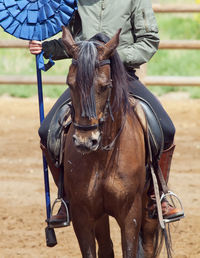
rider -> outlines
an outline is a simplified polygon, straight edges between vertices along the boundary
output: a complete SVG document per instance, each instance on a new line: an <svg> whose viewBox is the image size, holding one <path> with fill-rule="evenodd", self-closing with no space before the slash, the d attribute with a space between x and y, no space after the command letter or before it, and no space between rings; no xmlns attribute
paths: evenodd
<svg viewBox="0 0 200 258"><path fill-rule="evenodd" d="M166 180L169 173L174 147L173 141L174 141L175 128L171 120L157 99L139 80L135 74L135 70L145 63L149 61L152 56L156 53L159 43L158 29L156 21L150 1L142 0L125 0L118 0L114 1L106 0L97 0L93 1L87 0L78 0L78 10L75 14L70 23L69 28L76 41L89 39L96 34L101 32L112 38L119 28L123 28L120 35L120 42L117 50L129 76L130 90L133 94L142 98L148 102L154 110L161 124L164 135L164 149L159 162ZM65 100L70 98L69 90L66 90L57 101L44 120L39 130L39 134L41 138L41 147L45 155L56 185L58 186L59 170L52 161L47 150L47 136L50 122L57 109ZM43 49L44 53L44 57L48 59L51 55L52 60L58 60L70 57L63 47L62 39L47 41L42 43L37 41L31 41L29 45L31 54L39 54ZM164 218L176 218L184 214L179 210L169 205L166 200L162 204ZM64 206L62 204L59 213L50 218L50 224L58 226L62 226L66 219ZM155 206L154 194L153 190L149 193L151 201L149 209L153 210Z"/></svg>

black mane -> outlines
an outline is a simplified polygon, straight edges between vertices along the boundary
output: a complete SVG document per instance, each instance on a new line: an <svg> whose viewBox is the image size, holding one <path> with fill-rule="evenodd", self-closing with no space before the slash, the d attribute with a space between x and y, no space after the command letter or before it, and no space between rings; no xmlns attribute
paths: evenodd
<svg viewBox="0 0 200 258"><path fill-rule="evenodd" d="M103 44L107 43L110 39L104 34L98 33L88 41L83 41L78 43L79 47L78 66L77 75L77 81L79 89L81 93L81 97L82 115L84 117L92 118L92 117L96 118L96 108L94 94L94 86L93 88L95 73L95 69L97 61L97 46ZM114 97L114 101L111 108L115 111L120 107L121 103L124 103L124 112L126 112L128 105L128 85L126 72L123 64L121 60L116 50L110 58L111 64L111 76L113 83Z"/></svg>
<svg viewBox="0 0 200 258"><path fill-rule="evenodd" d="M78 42L79 49L79 53L77 61L77 75L76 77L77 85L81 94L80 97L81 97L80 102L81 100L82 113L82 117L95 118L96 118L96 107L94 93L94 87L95 69L97 57L97 51L96 46L91 42L87 41L83 41L79 43Z"/></svg>

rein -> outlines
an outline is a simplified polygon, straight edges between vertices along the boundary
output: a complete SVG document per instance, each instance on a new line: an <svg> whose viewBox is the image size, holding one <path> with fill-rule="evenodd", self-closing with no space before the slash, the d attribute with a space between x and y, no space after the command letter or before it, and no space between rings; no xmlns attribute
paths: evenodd
<svg viewBox="0 0 200 258"><path fill-rule="evenodd" d="M126 116L123 117L123 121L122 125L119 130L117 134L111 143L105 146L101 146L100 150L101 149L102 150L106 150L107 151L112 150L118 138L122 132L125 124L126 118Z"/></svg>

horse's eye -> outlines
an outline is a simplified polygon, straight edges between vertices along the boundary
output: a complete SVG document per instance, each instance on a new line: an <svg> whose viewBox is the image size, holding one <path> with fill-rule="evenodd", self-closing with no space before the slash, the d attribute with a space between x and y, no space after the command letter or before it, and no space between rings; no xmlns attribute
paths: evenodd
<svg viewBox="0 0 200 258"><path fill-rule="evenodd" d="M111 84L107 84L102 86L101 85L100 90L102 92L104 92L109 88L113 86Z"/></svg>
<svg viewBox="0 0 200 258"><path fill-rule="evenodd" d="M67 83L67 84L71 91L72 89L73 91L74 86L70 83Z"/></svg>
<svg viewBox="0 0 200 258"><path fill-rule="evenodd" d="M106 85L102 86L101 85L100 90L101 92L105 92L107 90L108 86Z"/></svg>

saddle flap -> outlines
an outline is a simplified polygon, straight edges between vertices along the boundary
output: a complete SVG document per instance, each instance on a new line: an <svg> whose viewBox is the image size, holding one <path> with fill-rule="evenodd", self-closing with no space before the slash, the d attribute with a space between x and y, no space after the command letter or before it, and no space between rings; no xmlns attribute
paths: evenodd
<svg viewBox="0 0 200 258"><path fill-rule="evenodd" d="M134 103L133 105L133 101L132 99L134 98L131 98L130 101L132 107L134 105L134 111L142 127L145 134L145 137L147 137L147 130L148 128L146 116L142 107L139 101L135 99L134 102Z"/></svg>
<svg viewBox="0 0 200 258"><path fill-rule="evenodd" d="M67 101L62 104L57 110L54 115L51 121L48 132L47 141L47 147L50 154L55 163L58 163L61 157L60 153L62 149L63 151L63 146L60 145L64 143L63 136L64 138L64 133L66 133L71 123L71 114L70 110L69 101Z"/></svg>
<svg viewBox="0 0 200 258"><path fill-rule="evenodd" d="M130 99L131 98L134 98L139 101L140 105L143 110L144 111L147 122L147 129L146 133L148 133L149 137L152 154L152 155L154 158L159 160L160 158L160 156L163 150L164 142L164 138L162 128L160 124L160 122L156 114L150 104L145 100L140 97L131 95ZM139 112L139 116L141 120L142 118L140 117L141 112Z"/></svg>

